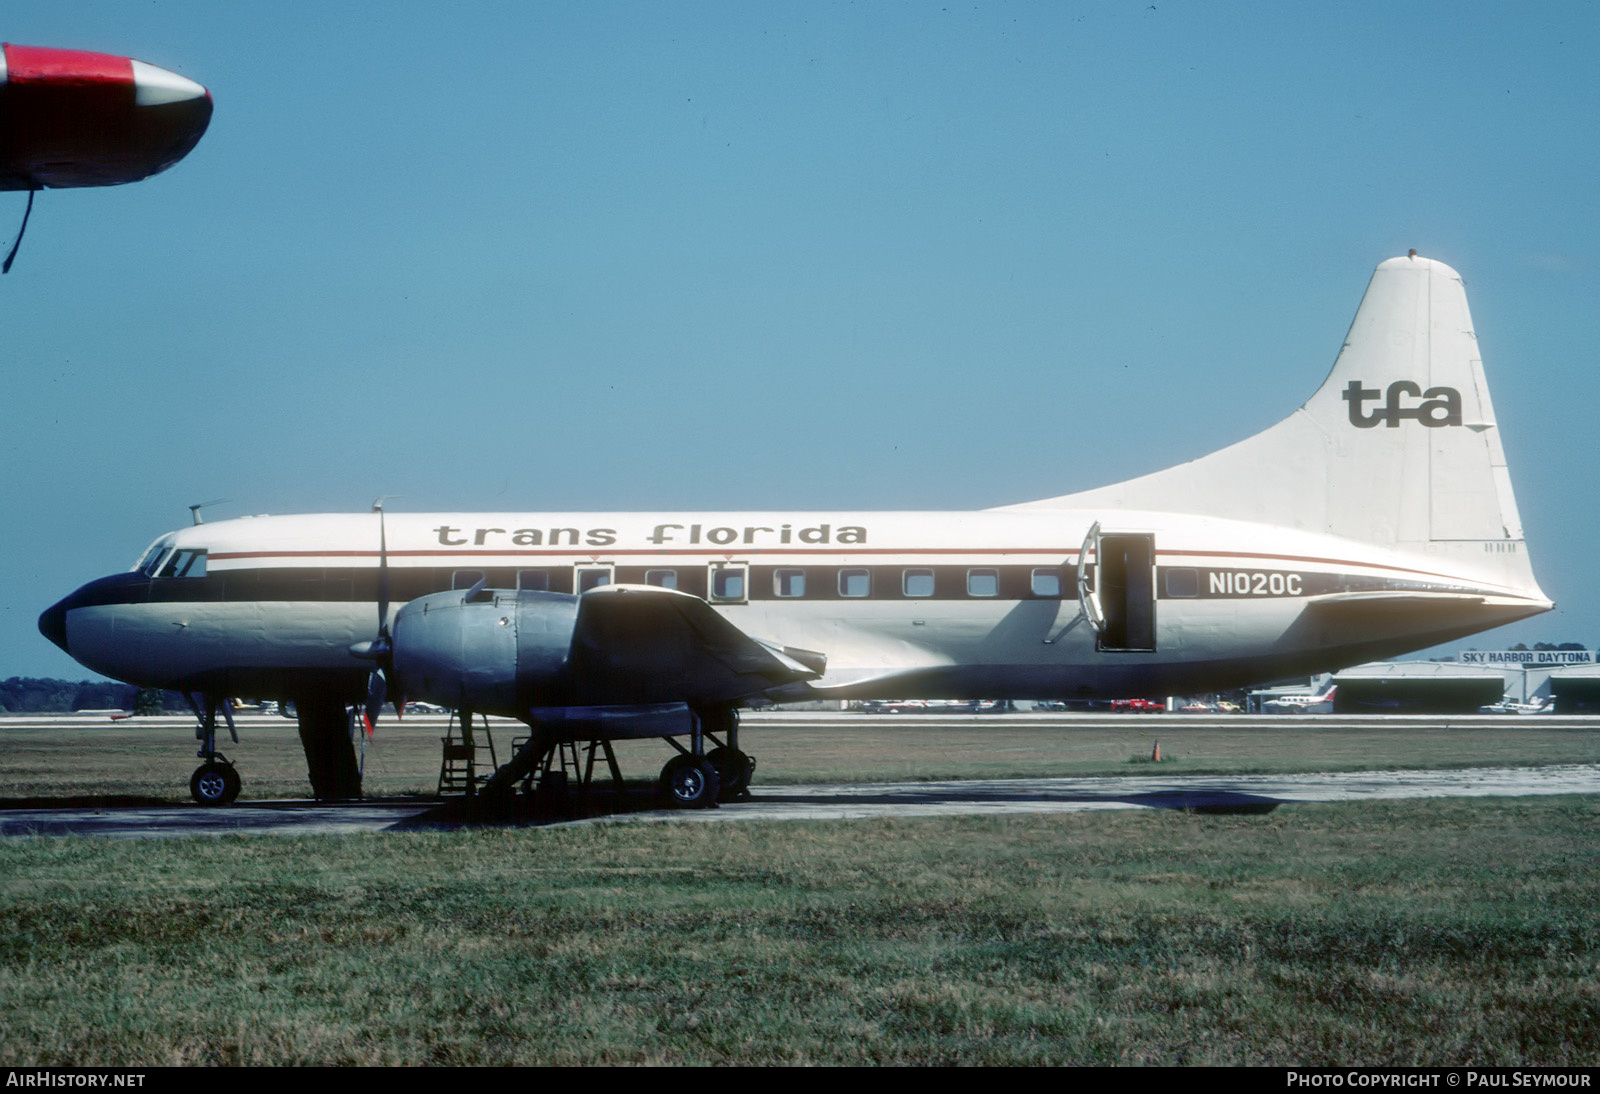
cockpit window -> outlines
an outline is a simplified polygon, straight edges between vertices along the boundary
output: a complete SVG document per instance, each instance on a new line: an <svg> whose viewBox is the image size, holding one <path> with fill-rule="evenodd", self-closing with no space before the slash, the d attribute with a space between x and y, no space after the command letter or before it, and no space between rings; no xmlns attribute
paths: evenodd
<svg viewBox="0 0 1600 1094"><path fill-rule="evenodd" d="M206 571L206 549L179 549L172 552L158 572L158 576L176 578L204 576Z"/></svg>
<svg viewBox="0 0 1600 1094"><path fill-rule="evenodd" d="M162 537L151 545L135 564L132 570L139 572L148 577L152 577L159 571L159 567L171 547L170 537Z"/></svg>

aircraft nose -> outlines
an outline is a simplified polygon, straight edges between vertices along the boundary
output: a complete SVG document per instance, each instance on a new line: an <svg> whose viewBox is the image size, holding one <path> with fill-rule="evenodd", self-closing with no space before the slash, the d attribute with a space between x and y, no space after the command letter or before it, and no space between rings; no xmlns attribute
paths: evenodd
<svg viewBox="0 0 1600 1094"><path fill-rule="evenodd" d="M39 616L38 624L40 632L65 652L70 653L68 646L66 626L67 600L62 600L49 608Z"/></svg>

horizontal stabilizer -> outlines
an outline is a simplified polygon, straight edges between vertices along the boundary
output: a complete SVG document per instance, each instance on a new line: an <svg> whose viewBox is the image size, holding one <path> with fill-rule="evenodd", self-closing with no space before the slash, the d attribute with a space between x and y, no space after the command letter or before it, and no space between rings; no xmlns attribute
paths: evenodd
<svg viewBox="0 0 1600 1094"><path fill-rule="evenodd" d="M1402 593L1376 591L1340 593L1310 598L1307 605L1310 609L1326 614L1355 615L1365 613L1409 611L1436 611L1454 608L1472 609L1485 605L1486 597L1477 594L1431 593L1406 592Z"/></svg>
<svg viewBox="0 0 1600 1094"><path fill-rule="evenodd" d="M1484 629L1487 625L1502 625L1547 611L1552 605L1544 599L1447 592L1374 592L1338 593L1309 599L1308 618L1326 628L1324 638L1336 634L1442 635L1438 642ZM1415 643L1398 647L1415 648Z"/></svg>

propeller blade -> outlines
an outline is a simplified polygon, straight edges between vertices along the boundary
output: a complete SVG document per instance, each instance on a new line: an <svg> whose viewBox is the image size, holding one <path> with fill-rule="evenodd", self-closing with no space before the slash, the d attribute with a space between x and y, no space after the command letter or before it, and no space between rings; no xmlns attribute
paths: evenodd
<svg viewBox="0 0 1600 1094"><path fill-rule="evenodd" d="M380 523L380 540L378 606L378 633L381 638L388 638L387 618L389 607L390 593L386 543L386 529L381 497L375 504Z"/></svg>
<svg viewBox="0 0 1600 1094"><path fill-rule="evenodd" d="M363 708L363 716L366 732L369 737L373 735L380 710L385 700L387 687L382 671L374 671L369 675L368 692L366 702Z"/></svg>
<svg viewBox="0 0 1600 1094"><path fill-rule="evenodd" d="M391 496L381 496L372 505L379 518L380 546L378 570L378 625L376 638L368 644L366 652L357 655L371 657L377 665L369 677L368 695L363 714L369 736L373 733L382 706L389 691L393 691L393 699L397 720L401 717L403 706L394 670L393 645L388 626L388 616L390 605L390 583L387 557L386 524L383 505Z"/></svg>

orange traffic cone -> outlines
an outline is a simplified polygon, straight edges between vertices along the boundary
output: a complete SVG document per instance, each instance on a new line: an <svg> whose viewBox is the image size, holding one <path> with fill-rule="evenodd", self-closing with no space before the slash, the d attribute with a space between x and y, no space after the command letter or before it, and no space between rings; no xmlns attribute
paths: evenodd
<svg viewBox="0 0 1600 1094"><path fill-rule="evenodd" d="M1154 743L1151 759L1152 762L1162 762L1162 757L1158 738Z"/></svg>

